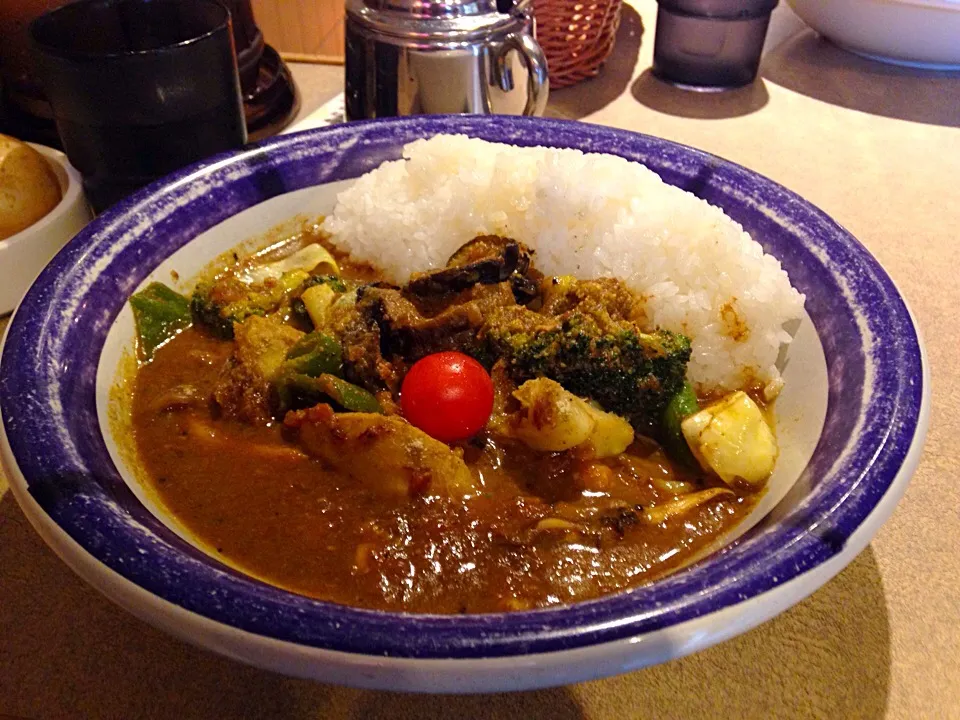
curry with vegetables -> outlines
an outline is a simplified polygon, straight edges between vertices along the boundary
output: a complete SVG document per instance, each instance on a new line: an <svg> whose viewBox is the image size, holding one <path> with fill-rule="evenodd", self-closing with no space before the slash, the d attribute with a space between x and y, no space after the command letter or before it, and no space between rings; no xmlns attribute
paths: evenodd
<svg viewBox="0 0 960 720"><path fill-rule="evenodd" d="M228 564L280 587L337 603L396 611L453 613L518 610L592 598L646 582L682 565L713 544L749 513L774 467L778 446L761 402L749 392L700 399L685 377L691 349L687 337L662 330L645 331L644 301L618 280L542 276L526 246L508 238L478 237L461 248L442 269L416 274L402 287L384 282L374 267L354 261L309 233L269 251L244 258L197 284L190 299L156 282L131 298L140 343L132 415L137 454L150 484L165 507L198 541Z"/></svg>

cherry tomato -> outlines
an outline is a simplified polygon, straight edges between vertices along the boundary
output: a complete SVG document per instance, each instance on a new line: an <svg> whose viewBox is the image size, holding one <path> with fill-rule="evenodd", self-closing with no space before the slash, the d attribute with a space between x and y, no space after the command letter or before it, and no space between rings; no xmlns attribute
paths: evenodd
<svg viewBox="0 0 960 720"><path fill-rule="evenodd" d="M494 395L492 380L481 364L463 353L448 351L429 355L416 362L409 370L402 383L400 404L404 417L411 423L436 439L447 442L469 438L479 432L485 425L492 411Z"/></svg>

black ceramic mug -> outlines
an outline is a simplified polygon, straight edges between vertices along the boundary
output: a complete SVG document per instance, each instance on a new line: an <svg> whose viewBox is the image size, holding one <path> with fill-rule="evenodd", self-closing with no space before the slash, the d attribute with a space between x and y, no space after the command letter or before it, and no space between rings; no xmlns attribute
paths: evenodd
<svg viewBox="0 0 960 720"><path fill-rule="evenodd" d="M37 71L53 109L56 125L69 160L82 173L87 197L98 212L151 181L212 154L242 146L247 140L230 13L215 0L79 0L35 19L30 29Z"/></svg>

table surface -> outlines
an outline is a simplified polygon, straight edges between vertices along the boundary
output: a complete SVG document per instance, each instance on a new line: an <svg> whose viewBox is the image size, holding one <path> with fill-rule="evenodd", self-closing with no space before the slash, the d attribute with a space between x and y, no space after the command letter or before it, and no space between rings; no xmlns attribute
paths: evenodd
<svg viewBox="0 0 960 720"><path fill-rule="evenodd" d="M847 569L805 601L753 631L690 657L606 680L543 691L494 696L443 697L361 691L296 680L250 668L175 640L129 616L79 581L43 544L24 518L0 473L0 713L25 718L83 717L496 718L836 718L960 718L960 343L953 324L960 318L960 192L960 76L902 69L857 58L816 37L783 5L775 11L759 79L752 87L722 94L696 95L663 85L650 74L656 3L637 0L625 9L615 52L599 78L552 94L549 114L649 133L707 150L765 174L818 205L859 238L888 270L910 303L924 334L933 387L930 431L921 464L899 507L865 551ZM293 66L303 97L302 119L342 91L342 67Z"/></svg>

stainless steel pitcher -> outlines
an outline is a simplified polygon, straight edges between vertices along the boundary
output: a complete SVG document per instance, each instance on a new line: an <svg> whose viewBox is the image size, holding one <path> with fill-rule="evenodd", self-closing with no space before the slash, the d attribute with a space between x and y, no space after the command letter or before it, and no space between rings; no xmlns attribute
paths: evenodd
<svg viewBox="0 0 960 720"><path fill-rule="evenodd" d="M466 113L486 114L541 115L546 107L549 86L545 56L534 38L534 25L530 0L346 0L346 113L348 119L427 114Z"/></svg>

